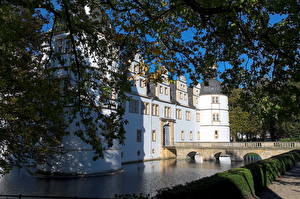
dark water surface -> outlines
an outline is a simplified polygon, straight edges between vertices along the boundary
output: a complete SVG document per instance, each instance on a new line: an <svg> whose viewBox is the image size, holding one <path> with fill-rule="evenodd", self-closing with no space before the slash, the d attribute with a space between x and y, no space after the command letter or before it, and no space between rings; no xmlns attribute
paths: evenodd
<svg viewBox="0 0 300 199"><path fill-rule="evenodd" d="M0 194L13 194L34 195L84 197L112 197L116 194L139 193L144 193L154 195L158 189L172 186L192 181L204 177L209 176L221 171L227 170L234 167L238 167L242 165L242 163L219 162L202 162L204 163L189 162L185 160L163 160L159 161L152 161L141 163L123 165L124 171L113 175L83 178L63 179L41 179L32 176L22 169L15 169L10 173L0 179Z"/></svg>

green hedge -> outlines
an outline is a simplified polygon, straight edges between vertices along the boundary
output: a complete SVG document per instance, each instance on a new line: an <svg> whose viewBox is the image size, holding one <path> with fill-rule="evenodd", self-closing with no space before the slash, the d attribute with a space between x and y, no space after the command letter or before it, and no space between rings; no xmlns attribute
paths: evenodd
<svg viewBox="0 0 300 199"><path fill-rule="evenodd" d="M253 198L264 189L267 185L293 167L297 161L300 161L300 150L295 150L290 152L286 153L253 163L240 168L233 169L208 177L182 185L178 185L171 188L161 189L155 197L157 199L181 199L204 198Z"/></svg>

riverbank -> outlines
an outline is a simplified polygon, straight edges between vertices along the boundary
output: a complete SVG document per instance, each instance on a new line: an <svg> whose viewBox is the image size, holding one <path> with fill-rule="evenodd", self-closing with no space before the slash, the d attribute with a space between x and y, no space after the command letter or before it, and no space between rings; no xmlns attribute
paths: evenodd
<svg viewBox="0 0 300 199"><path fill-rule="evenodd" d="M299 199L300 197L300 162L298 162L294 168L287 172L282 176L277 179L266 188L259 196L260 199Z"/></svg>
<svg viewBox="0 0 300 199"><path fill-rule="evenodd" d="M281 176L294 167L296 163L300 161L300 150L295 150L250 164L240 168L232 169L224 172L218 173L212 176L204 178L184 184L161 190L158 191L157 199L170 199L168 198L177 199L184 199L197 198L199 195L203 198L242 198L247 199L258 198L257 196L263 192L269 185Z"/></svg>

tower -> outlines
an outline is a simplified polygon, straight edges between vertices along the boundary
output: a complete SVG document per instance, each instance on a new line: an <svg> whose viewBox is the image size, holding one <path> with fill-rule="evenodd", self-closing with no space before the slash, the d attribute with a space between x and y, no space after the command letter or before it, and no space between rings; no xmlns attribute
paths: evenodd
<svg viewBox="0 0 300 199"><path fill-rule="evenodd" d="M215 79L209 79L207 86L205 83L201 83L200 95L199 100L199 106L201 121L200 119L201 133L201 142L229 142L230 140L229 118L228 105L228 97L221 92L221 87L220 82Z"/></svg>

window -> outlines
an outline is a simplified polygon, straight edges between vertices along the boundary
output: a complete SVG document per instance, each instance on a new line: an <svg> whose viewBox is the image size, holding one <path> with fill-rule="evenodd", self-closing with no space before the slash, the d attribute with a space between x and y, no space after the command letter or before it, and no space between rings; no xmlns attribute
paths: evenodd
<svg viewBox="0 0 300 199"><path fill-rule="evenodd" d="M181 131L181 139L183 142L184 138L184 131Z"/></svg>
<svg viewBox="0 0 300 199"><path fill-rule="evenodd" d="M198 103L198 98L196 96L195 101L196 106Z"/></svg>
<svg viewBox="0 0 300 199"><path fill-rule="evenodd" d="M186 111L186 120L189 120L187 121L191 120L191 116L190 111Z"/></svg>
<svg viewBox="0 0 300 199"><path fill-rule="evenodd" d="M219 138L219 134L217 130L215 130L214 135L215 139L218 139Z"/></svg>
<svg viewBox="0 0 300 199"><path fill-rule="evenodd" d="M72 50L72 45L70 40L67 40L66 42L65 49L65 53L70 53Z"/></svg>
<svg viewBox="0 0 300 199"><path fill-rule="evenodd" d="M156 131L154 129L152 132L152 142L156 142Z"/></svg>
<svg viewBox="0 0 300 199"><path fill-rule="evenodd" d="M155 104L152 104L152 115L157 116L159 116L159 105Z"/></svg>
<svg viewBox="0 0 300 199"><path fill-rule="evenodd" d="M200 132L198 130L197 135L197 140L200 140Z"/></svg>
<svg viewBox="0 0 300 199"><path fill-rule="evenodd" d="M61 39L56 39L56 43L55 41L56 45L55 48L56 46L56 51L59 53L65 53L64 43L64 39L63 39L59 38Z"/></svg>
<svg viewBox="0 0 300 199"><path fill-rule="evenodd" d="M138 73L139 71L139 67L140 66L136 65L134 67L134 72Z"/></svg>
<svg viewBox="0 0 300 199"><path fill-rule="evenodd" d="M169 107L165 107L164 112L164 116L167 118L171 118L171 108Z"/></svg>
<svg viewBox="0 0 300 199"><path fill-rule="evenodd" d="M143 88L145 87L145 81L142 79L140 79L140 87Z"/></svg>
<svg viewBox="0 0 300 199"><path fill-rule="evenodd" d="M183 99L183 94L184 93L180 92L180 99Z"/></svg>
<svg viewBox="0 0 300 199"><path fill-rule="evenodd" d="M187 100L187 96L188 95L184 94L184 100Z"/></svg>
<svg viewBox="0 0 300 199"><path fill-rule="evenodd" d="M138 113L139 103L139 101L138 100L130 99L129 104L129 112L134 113Z"/></svg>
<svg viewBox="0 0 300 199"><path fill-rule="evenodd" d="M136 135L136 141L138 142L142 142L142 131L141 130L137 130Z"/></svg>
<svg viewBox="0 0 300 199"><path fill-rule="evenodd" d="M176 119L182 119L182 113L180 109L176 109Z"/></svg>
<svg viewBox="0 0 300 199"><path fill-rule="evenodd" d="M168 95L168 89L169 88L165 87L165 95Z"/></svg>
<svg viewBox="0 0 300 199"><path fill-rule="evenodd" d="M219 113L213 113L212 116L212 120L215 122L219 122L220 121L219 118Z"/></svg>
<svg viewBox="0 0 300 199"><path fill-rule="evenodd" d="M191 140L193 140L193 133L194 132L190 131L189 138Z"/></svg>
<svg viewBox="0 0 300 199"><path fill-rule="evenodd" d="M140 150L137 151L137 156L140 156Z"/></svg>
<svg viewBox="0 0 300 199"><path fill-rule="evenodd" d="M163 86L160 86L160 94L163 94Z"/></svg>
<svg viewBox="0 0 300 199"><path fill-rule="evenodd" d="M212 96L212 103L217 104L215 103L219 103L219 97L217 96Z"/></svg>
<svg viewBox="0 0 300 199"><path fill-rule="evenodd" d="M120 106L124 109L125 113L127 110L127 106L126 108L127 103L126 102L122 102L121 104L120 102Z"/></svg>
<svg viewBox="0 0 300 199"><path fill-rule="evenodd" d="M198 112L196 112L196 122L200 122L200 113Z"/></svg>
<svg viewBox="0 0 300 199"><path fill-rule="evenodd" d="M141 114L149 115L150 113L150 107L149 103L145 102L142 102L141 105Z"/></svg>
<svg viewBox="0 0 300 199"><path fill-rule="evenodd" d="M180 84L182 90L183 88L184 90L185 86L184 84Z"/></svg>

